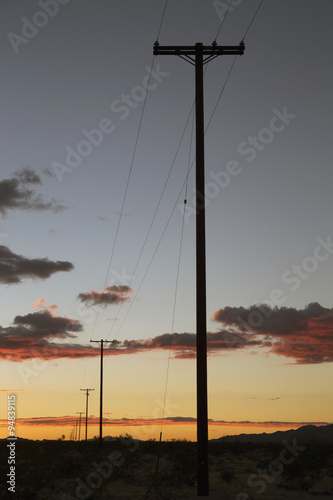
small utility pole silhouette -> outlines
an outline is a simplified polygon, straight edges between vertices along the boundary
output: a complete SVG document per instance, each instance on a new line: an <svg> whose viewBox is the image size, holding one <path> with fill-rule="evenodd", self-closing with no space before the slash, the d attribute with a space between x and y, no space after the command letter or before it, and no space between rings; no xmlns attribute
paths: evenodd
<svg viewBox="0 0 333 500"><path fill-rule="evenodd" d="M100 432L99 441L100 447L102 447L103 437L102 439L102 434L103 414L103 343L112 343L115 341L109 341L101 339L100 341L96 341L90 340L90 342L95 342L101 345L101 353L100 374Z"/></svg>
<svg viewBox="0 0 333 500"><path fill-rule="evenodd" d="M90 389L86 388L88 389L79 389L82 391L86 391L86 416L85 433L85 440L87 443L87 434L88 416L88 403L89 391L92 391L96 389Z"/></svg>
<svg viewBox="0 0 333 500"><path fill-rule="evenodd" d="M80 442L80 436L81 422L81 415L85 413L83 412L75 412L80 415L79 424L79 439L78 439Z"/></svg>
<svg viewBox="0 0 333 500"><path fill-rule="evenodd" d="M159 42L155 42L153 50L154 55L176 55L195 66L195 90L196 112L196 295L197 363L197 453L198 457L197 470L197 490L198 496L209 496L208 467L208 419L207 396L207 338L206 301L206 261L205 238L205 213L204 160L204 106L203 83L203 65L221 55L240 55L244 53L245 46L243 41L237 46L220 46L214 41L211 46L203 46L202 42L192 46L159 46Z"/></svg>

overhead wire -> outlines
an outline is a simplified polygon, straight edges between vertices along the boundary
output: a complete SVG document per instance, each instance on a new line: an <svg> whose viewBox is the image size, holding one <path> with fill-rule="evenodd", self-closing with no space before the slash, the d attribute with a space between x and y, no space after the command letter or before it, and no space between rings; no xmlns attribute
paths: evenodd
<svg viewBox="0 0 333 500"><path fill-rule="evenodd" d="M133 307L147 275L163 239L179 200L184 189L187 184L189 176L194 164L196 156L194 157L188 171L184 181L182 185L175 203L172 208L171 213L165 225L164 229L162 233L144 274L134 297L130 304L128 309L122 322L119 327L116 336L113 338L116 339L124 325L132 308ZM175 162L188 125L191 114L195 104L195 100L194 100L189 114L180 140L177 149L172 165L172 169ZM231 72L230 70L226 81L219 96L218 100L211 115L207 126L205 130L205 136L214 114L217 108L219 102L225 89L226 83L230 76ZM208 66L206 66L205 71L206 72ZM161 201L161 197L159 201L159 206ZM170 170L169 174L172 172ZM164 194L165 187L163 191ZM157 215L155 213L154 217Z"/></svg>
<svg viewBox="0 0 333 500"><path fill-rule="evenodd" d="M140 251L139 256L136 263L133 271L133 275L130 279L128 286L130 287L136 271L140 262L145 248L157 215L168 183L172 172L175 165L178 154L186 132L191 115L193 112L195 102L193 102L191 109L182 132L181 137L179 142L170 168L166 179L159 199L151 221L144 241ZM118 310L117 317L123 305L123 303L121 303ZM113 324L111 328L108 336L111 334L114 324ZM117 334L118 336L119 330Z"/></svg>
<svg viewBox="0 0 333 500"><path fill-rule="evenodd" d="M189 174L191 166L191 159L192 147L194 131L194 118L195 116L193 112L193 117L191 133L189 152L186 181L184 197L184 201L182 221L180 241L178 261L177 267L175 288L174 297L172 317L171 327L170 332L170 341L168 353L166 372L166 376L161 420L160 433L162 437L163 424L163 420L165 415L165 410L169 377L172 344L174 329L176 307L178 294L178 290L180 270L181 259L182 253L184 232L185 214L185 210L187 202L188 182Z"/></svg>
<svg viewBox="0 0 333 500"><path fill-rule="evenodd" d="M148 92L147 92L144 99L141 113L140 118L138 130L136 137L133 151L131 161L123 198L116 231L113 245L108 265L106 276L104 283L103 290L105 290L108 279L115 251L115 249L118 239L119 232L124 211L125 202L126 202L129 185L132 172L138 144L142 125L144 113L146 105ZM147 86L148 89L149 87L152 73L153 63L155 56L153 55ZM101 305L98 310L97 317L95 322L95 326L96 326ZM94 327L91 338L92 339L95 331Z"/></svg>
<svg viewBox="0 0 333 500"><path fill-rule="evenodd" d="M223 16L223 17L218 30L216 35L214 39L216 41L218 37L224 23L226 19L229 12L231 6L232 0L229 0L229 2L227 10L225 16Z"/></svg>
<svg viewBox="0 0 333 500"><path fill-rule="evenodd" d="M253 23L257 16L262 5L264 0L261 0L259 5L249 25L245 33L245 34L242 39L244 41Z"/></svg>
<svg viewBox="0 0 333 500"><path fill-rule="evenodd" d="M143 284L163 239L184 188L187 184L189 176L195 161L195 157L194 157L183 184L159 240L147 267L136 294L121 324L116 336L118 335L125 322ZM171 174L171 172L188 124L189 118L188 118L179 144L177 150L172 166L170 170L160 198L151 223L143 246L141 250L137 264L138 265L148 238L163 196L168 181ZM205 129L205 136L207 132L216 111L234 67L237 57L235 56L226 78L225 82L222 88L207 125ZM143 114L146 102L147 94L146 96L140 120L138 133L136 139L130 170L122 206L121 215L123 211L131 172L133 167L135 154L139 138L141 126L142 126ZM262 0L256 10L242 39L244 41L253 23L259 12L264 0ZM215 40L220 32L231 5L231 0L230 1L227 12L222 21L216 36ZM160 33L168 1L166 1L159 29L157 41ZM121 216L120 215L117 231L118 235L119 229ZM178 275L179 269L177 269L177 289L178 287ZM179 257L178 266L180 265L181 249ZM111 263L111 258L108 269L109 274ZM185 202L184 205L184 213L185 215ZM183 234L183 225L182 227L182 236ZM114 252L114 248L113 247L112 256ZM174 320L174 311L173 313L173 322ZM183 214L183 224L184 222L184 216ZM166 391L164 397L166 399ZM191 111L191 113L194 105L194 102Z"/></svg>
<svg viewBox="0 0 333 500"><path fill-rule="evenodd" d="M160 430L160 436L162 436L163 422L165 411L167 392L169 374L172 343L172 338L174 331L174 327L176 304L177 297L179 276L181 255L183 238L185 215L185 211L187 200L187 190L189 173L194 163L195 158L191 166L190 165L190 159L192 147L193 129L194 122L193 120L192 128L190 149L188 167L186 179L186 183L184 205L182 225L180 245L175 292L172 321L171 329L170 342L167 365L166 377L164 395L162 414ZM237 57L235 56L232 63L223 86L213 110L205 130L205 135L213 118L224 91L234 67ZM243 42L258 13L263 2L262 0L252 19L248 28L243 38ZM216 41L230 8L232 0L230 0L227 12L221 23L220 27L215 38Z"/></svg>
<svg viewBox="0 0 333 500"><path fill-rule="evenodd" d="M132 275L134 275L136 271L141 258L154 222L158 211L168 182L175 163L188 123L191 114L195 103L194 101L180 140L177 148L176 153L163 188L157 207L154 214L141 250L135 267ZM238 56L235 56L232 63L223 86L222 88L207 125L205 132L206 133L213 118L230 77L235 65ZM243 42L259 12L264 0L261 0L259 5L254 14L242 39ZM214 40L216 40L222 28L231 7L232 0L230 0L227 11L221 22L217 33ZM157 40L158 40L166 10L168 2L168 0L166 0L158 33ZM114 324L113 325L108 336L111 334ZM118 335L120 330L121 326L116 334ZM137 136L136 147L137 145L138 138ZM120 310L123 304L120 304ZM128 286L130 286L132 278ZM142 113L141 118L144 117ZM129 188L127 184L126 189ZM145 106L146 99L144 103Z"/></svg>
<svg viewBox="0 0 333 500"><path fill-rule="evenodd" d="M171 219L181 195L182 192L187 182L191 169L192 170L195 160L195 156L176 200L166 224L151 258L135 295L119 328L116 336L118 336L137 298L139 292L147 275L158 250L163 239ZM235 65L237 59L236 55L233 60L225 81L223 85L206 127L205 128L205 136L207 132L223 95ZM260 4L256 10L242 39L244 40L250 29L255 19L256 18L263 3L263 0L261 0ZM224 20L223 19L218 33L218 35L223 24ZM184 131L180 142L181 143L184 135ZM189 118L188 118L186 123L188 123ZM179 145L177 151L179 150L180 144ZM231 4L230 1L229 8Z"/></svg>
<svg viewBox="0 0 333 500"><path fill-rule="evenodd" d="M145 95L145 96L141 113L133 151L128 175L127 179L123 198L117 226L113 245L107 269L106 276L104 283L103 291L106 287L114 255L117 242L122 219L130 181L131 176L133 169L138 144L142 126L143 119L147 101L148 94L148 90ZM168 2L168 0L166 0L159 27L158 31L157 40L159 36L162 28L162 27ZM149 90L152 73L154 60L156 56L153 54L147 85L147 90L148 88ZM91 336L91 340L93 339L97 323L101 308L100 304L96 317L96 318Z"/></svg>
<svg viewBox="0 0 333 500"><path fill-rule="evenodd" d="M148 95L148 90L147 91L143 103L139 124L138 131L136 137L134 148L132 156L128 175L124 194L120 212L114 241L104 283L103 291L106 287L112 263L119 232L122 218L124 212L124 208L127 196L129 184L133 168L135 158L140 135L143 119L145 109ZM161 31L168 3L168 0L166 0L165 3L158 30L157 39L159 38ZM101 308L100 304L95 318L94 325L92 331L90 340L93 340ZM147 84L147 89L149 89L153 68L154 59L157 56L153 55ZM83 377L83 381L86 375L87 365L86 361Z"/></svg>
<svg viewBox="0 0 333 500"><path fill-rule="evenodd" d="M156 40L157 42L159 39L159 38L163 23L166 11L168 4L168 0L166 0L160 24L158 31L157 37Z"/></svg>
<svg viewBox="0 0 333 500"><path fill-rule="evenodd" d="M166 180L150 225L146 236L133 272L134 275L136 271L139 263L141 259L143 252L147 242L155 220L163 197L169 180L177 158L181 146L192 114L194 109L195 103L195 99L194 99L183 130L180 139ZM139 289L141 288L142 282L141 283L134 299L131 303L123 321L120 326L114 340L116 339L123 325L126 320L133 305L136 299ZM189 170L182 188L183 190L185 183L187 186ZM112 332L114 325L114 323L111 328L107 338L109 338L109 336ZM119 307L117 315L124 304L122 302ZM128 286L130 286L132 282L134 276L133 276L130 281ZM206 65L205 69L204 74L206 73L207 67ZM187 188L186 189L186 197L187 195ZM145 274L146 277L147 270ZM194 120L194 114L193 117Z"/></svg>

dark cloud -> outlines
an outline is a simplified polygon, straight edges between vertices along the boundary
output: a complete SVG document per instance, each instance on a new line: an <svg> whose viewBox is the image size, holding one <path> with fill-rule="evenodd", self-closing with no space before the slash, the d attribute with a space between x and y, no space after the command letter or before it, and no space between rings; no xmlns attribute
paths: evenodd
<svg viewBox="0 0 333 500"><path fill-rule="evenodd" d="M127 286L118 286L114 285L106 288L105 291L99 292L95 290L90 291L86 293L81 293L77 296L80 300L90 306L98 305L103 306L120 304L124 302L129 301L127 294L132 293L132 289Z"/></svg>
<svg viewBox="0 0 333 500"><path fill-rule="evenodd" d="M0 181L0 213L4 216L10 210L18 209L32 211L49 211L58 212L68 208L62 205L54 199L48 202L45 202L41 194L37 194L34 187L43 185L40 177L34 170L29 167L26 167L19 171L11 178Z"/></svg>
<svg viewBox="0 0 333 500"><path fill-rule="evenodd" d="M166 333L150 339L140 340L124 340L121 345L117 345L115 348L128 353L143 352L153 350L170 350L175 358L180 359L191 359L196 357L196 334L192 333L173 333L175 334ZM262 343L243 334L226 331L216 332L217 333L207 332L207 352L211 355L220 353L229 349L240 349L246 347L256 346Z"/></svg>
<svg viewBox="0 0 333 500"><path fill-rule="evenodd" d="M271 353L295 360L299 364L320 363L333 361L333 309L325 308L314 302L301 310L290 308L272 308L260 325L255 333L250 325L247 332L245 327L247 315L254 311L253 306L247 308L229 308L217 311L214 315L215 319L230 325L230 329L216 332L207 332L207 355L217 355L226 354L232 350L262 348ZM16 360L35 358L76 358L99 355L99 349L73 343L61 344L52 341L64 339L68 340L76 338L76 333L82 330L82 326L79 322L51 314L57 309L55 305L47 307L41 298L34 306L42 310L36 313L16 317L11 327L0 329L0 357ZM192 359L196 357L196 333L165 333L149 339L114 341L105 348L104 355L123 355L144 352L169 350L175 359ZM120 287L112 286L108 293L128 293L128 287ZM238 318L242 313L242 322L238 332L234 318ZM278 400L280 397L273 397L269 400Z"/></svg>
<svg viewBox="0 0 333 500"><path fill-rule="evenodd" d="M57 309L57 305L44 306L45 300L41 299L32 306L42 310L22 316L16 316L11 326L7 328L0 327L0 357L16 361L37 358L43 359L54 358L75 358L99 356L100 352L99 348L71 343L61 344L53 342L62 339L68 340L76 338L76 333L82 331L82 326L80 322L57 316L53 314ZM104 355L122 355L153 351L169 350L175 359L192 359L196 357L196 334L190 333L176 333L172 334L162 334L150 339L138 340L126 340L122 341L114 340L104 348ZM232 334L228 332L219 332L215 333L208 333L207 340L207 350L210 355L218 354L231 348L237 349L257 344L253 340L244 338L239 334Z"/></svg>
<svg viewBox="0 0 333 500"><path fill-rule="evenodd" d="M47 310L28 314L24 316L16 316L11 327L4 327L0 326L0 358L12 361L19 361L36 358L39 359L49 359L70 357L75 358L98 355L99 349L81 345L57 342L76 338L78 333L84 329L79 321L53 315Z"/></svg>
<svg viewBox="0 0 333 500"><path fill-rule="evenodd" d="M266 304L253 305L248 308L240 307L226 307L215 312L212 318L225 327L234 329L255 339L270 352L282 356L295 359L297 363L306 364L329 362L333 361L333 308L326 308L315 302L300 310L286 307L273 308Z"/></svg>
<svg viewBox="0 0 333 500"><path fill-rule="evenodd" d="M56 272L64 271L66 272L71 271L74 267L72 263L65 261L52 261L46 258L30 259L14 253L6 246L0 245L0 283L9 284L13 284L20 283L23 278L38 279L46 279Z"/></svg>

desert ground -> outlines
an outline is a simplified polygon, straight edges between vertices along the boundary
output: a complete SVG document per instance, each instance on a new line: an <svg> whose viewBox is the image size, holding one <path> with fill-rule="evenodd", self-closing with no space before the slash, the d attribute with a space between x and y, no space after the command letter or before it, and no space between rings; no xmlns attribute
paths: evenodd
<svg viewBox="0 0 333 500"><path fill-rule="evenodd" d="M118 500L169 500L198 498L196 492L196 443L181 440L161 442L158 471L156 472L159 444L154 441L139 442L125 436L112 441L106 441L100 448L98 440L85 442L57 441L38 441L18 440L16 448L16 479L15 494L7 491L6 476L8 472L6 441L2 439L0 448L1 498L13 498L23 500L71 500L75 499ZM216 443L209 443L209 468L210 494L208 498L216 500L257 500L317 499L324 500L333 497L333 445L314 444L287 450L283 444Z"/></svg>

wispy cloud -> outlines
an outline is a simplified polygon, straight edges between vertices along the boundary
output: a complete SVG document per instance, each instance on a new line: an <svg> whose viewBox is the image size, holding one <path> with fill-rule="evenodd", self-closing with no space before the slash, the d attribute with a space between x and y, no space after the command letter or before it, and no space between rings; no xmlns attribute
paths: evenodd
<svg viewBox="0 0 333 500"><path fill-rule="evenodd" d="M0 245L0 283L9 284L15 284L20 283L23 278L38 279L47 279L54 273L63 271L66 272L70 271L74 268L73 264L67 261L52 261L47 258L37 258L31 259L14 253L6 246Z"/></svg>
<svg viewBox="0 0 333 500"><path fill-rule="evenodd" d="M5 389L0 389L0 393L9 393L26 392L37 392L37 389Z"/></svg>
<svg viewBox="0 0 333 500"><path fill-rule="evenodd" d="M57 201L53 199L47 202L44 200L42 195L36 192L36 186L41 187L43 183L40 176L35 171L29 167L26 167L19 171L11 178L0 181L0 215L5 216L9 210L17 210L15 209L31 211L47 211L58 212L68 208Z"/></svg>
<svg viewBox="0 0 333 500"><path fill-rule="evenodd" d="M32 307L33 307L38 310L48 310L49 312L54 311L52 312L57 312L58 310L58 306L54 304L49 306L44 305L48 302L44 299L38 299L37 302L32 303Z"/></svg>
<svg viewBox="0 0 333 500"><path fill-rule="evenodd" d="M132 427L160 425L196 425L197 420L193 417L188 417L176 416L174 417L157 418L143 417L127 417L117 418L105 417L103 421L103 426L116 427ZM211 426L232 427L258 427L270 429L271 428L292 428L296 429L305 425L314 425L318 426L329 424L326 422L297 422L291 421L287 422L275 421L261 421L257 422L251 421L230 421L209 419L207 423ZM18 423L19 427L31 426L54 427L75 426L78 420L78 416L59 416L57 417L52 416L48 417L43 417L19 418ZM99 416L89 415L88 426L99 426ZM0 421L0 427L4 427L8 425L8 421L4 419Z"/></svg>
<svg viewBox="0 0 333 500"><path fill-rule="evenodd" d="M86 305L91 306L99 305L105 307L108 305L113 305L120 304L130 300L127 294L132 293L132 289L127 286L118 286L114 285L108 287L103 291L99 292L95 290L90 291L85 293L80 293L77 298L86 304Z"/></svg>
<svg viewBox="0 0 333 500"><path fill-rule="evenodd" d="M284 307L278 308L273 308L266 304L256 305L247 308L241 307L226 307L215 312L212 318L224 327L229 328L256 339L261 346L268 349L268 352L296 360L300 364L313 364L333 361L333 308L326 308L315 302L302 309Z"/></svg>

